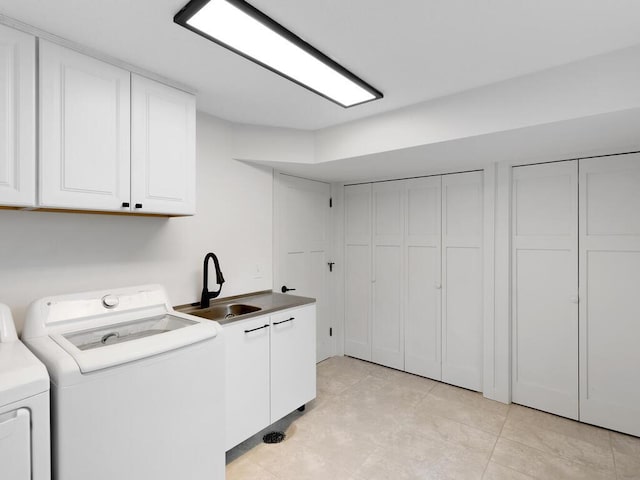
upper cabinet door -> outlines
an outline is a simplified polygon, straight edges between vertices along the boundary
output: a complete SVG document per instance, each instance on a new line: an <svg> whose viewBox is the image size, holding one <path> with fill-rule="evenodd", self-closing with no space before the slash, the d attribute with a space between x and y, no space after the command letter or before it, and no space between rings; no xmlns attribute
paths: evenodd
<svg viewBox="0 0 640 480"><path fill-rule="evenodd" d="M35 84L35 37L0 25L0 205L15 206L35 206L35 201Z"/></svg>
<svg viewBox="0 0 640 480"><path fill-rule="evenodd" d="M130 145L130 73L124 70L57 45L40 40L40 165L39 204L44 207L92 210L129 211Z"/></svg>
<svg viewBox="0 0 640 480"><path fill-rule="evenodd" d="M190 215L195 213L195 96L134 74L132 78L132 159L131 170L132 174L131 193L133 211L144 213L160 213L174 215Z"/></svg>

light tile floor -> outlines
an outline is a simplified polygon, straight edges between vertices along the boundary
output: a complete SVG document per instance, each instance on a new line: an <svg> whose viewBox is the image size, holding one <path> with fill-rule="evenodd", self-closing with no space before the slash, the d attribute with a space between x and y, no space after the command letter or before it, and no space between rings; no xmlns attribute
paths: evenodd
<svg viewBox="0 0 640 480"><path fill-rule="evenodd" d="M513 480L536 479L640 479L640 439L584 424L516 405L506 405L483 398L481 394L347 357L333 357L319 364L317 370L317 399L309 404L304 413L295 412L227 453L227 480L343 480L468 479ZM267 445L262 443L262 434L272 430L284 430L288 437L281 444Z"/></svg>

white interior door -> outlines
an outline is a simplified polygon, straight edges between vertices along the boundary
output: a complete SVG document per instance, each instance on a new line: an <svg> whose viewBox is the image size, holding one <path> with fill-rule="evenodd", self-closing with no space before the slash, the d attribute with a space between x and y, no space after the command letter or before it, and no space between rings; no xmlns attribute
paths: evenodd
<svg viewBox="0 0 640 480"><path fill-rule="evenodd" d="M482 264L483 254L482 247L483 225L483 172L471 172L458 174L446 175L442 177L442 269L443 276L442 325L442 381L477 391L482 391L483 329L483 273Z"/></svg>
<svg viewBox="0 0 640 480"><path fill-rule="evenodd" d="M441 176L410 179L406 183L406 213L405 232L406 284L404 333L405 351L405 371L438 380L441 380Z"/></svg>
<svg viewBox="0 0 640 480"><path fill-rule="evenodd" d="M371 184L345 186L345 222L344 226L345 238L345 354L354 357L369 361L371 360L371 234Z"/></svg>
<svg viewBox="0 0 640 480"><path fill-rule="evenodd" d="M317 332L317 362L334 355L332 331L333 318L329 293L330 272L328 263L332 261L329 251L331 229L329 204L331 192L330 184L300 178L278 173L277 178L276 227L275 231L278 262L275 270L274 289L279 292L283 286L292 290L292 294L316 298Z"/></svg>
<svg viewBox="0 0 640 480"><path fill-rule="evenodd" d="M578 419L578 311L577 238L578 224L577 161L570 161L513 168L512 244L512 398L514 402L574 419Z"/></svg>
<svg viewBox="0 0 640 480"><path fill-rule="evenodd" d="M580 417L582 421L640 436L640 155L635 154L580 160Z"/></svg>
<svg viewBox="0 0 640 480"><path fill-rule="evenodd" d="M405 181L392 181L373 184L373 275L372 344L372 361L396 369L404 369L404 348L403 315L404 305L402 299L404 288L403 274L404 200Z"/></svg>

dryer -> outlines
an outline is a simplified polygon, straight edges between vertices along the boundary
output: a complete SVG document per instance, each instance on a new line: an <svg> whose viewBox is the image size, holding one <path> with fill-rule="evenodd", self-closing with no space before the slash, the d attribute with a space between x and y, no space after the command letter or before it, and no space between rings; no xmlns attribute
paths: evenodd
<svg viewBox="0 0 640 480"><path fill-rule="evenodd" d="M18 340L11 312L6 305L0 304L0 478L15 480L49 480L50 476L49 380L45 366Z"/></svg>
<svg viewBox="0 0 640 480"><path fill-rule="evenodd" d="M163 288L157 284L44 298L33 303L28 309L22 339L47 366L51 378L53 475L56 480L218 480L224 478L224 351L222 330L218 323L174 311Z"/></svg>

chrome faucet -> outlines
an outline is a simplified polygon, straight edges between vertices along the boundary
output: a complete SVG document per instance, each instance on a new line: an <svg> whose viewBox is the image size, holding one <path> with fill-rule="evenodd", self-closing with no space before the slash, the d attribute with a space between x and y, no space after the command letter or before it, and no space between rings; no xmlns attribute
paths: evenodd
<svg viewBox="0 0 640 480"><path fill-rule="evenodd" d="M225 281L221 271L217 256L213 252L208 252L204 259L204 267L203 286L200 304L200 308L208 308L210 299L218 297L222 289L222 285ZM208 287L208 267L209 259L213 259L216 275L216 283L220 286L218 290L214 292L209 292Z"/></svg>

